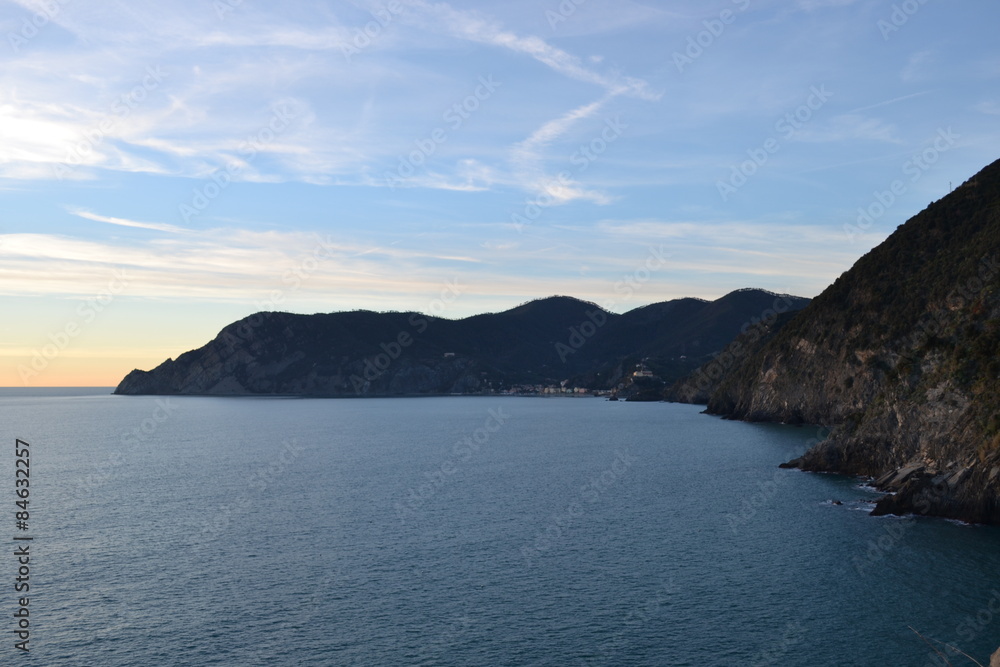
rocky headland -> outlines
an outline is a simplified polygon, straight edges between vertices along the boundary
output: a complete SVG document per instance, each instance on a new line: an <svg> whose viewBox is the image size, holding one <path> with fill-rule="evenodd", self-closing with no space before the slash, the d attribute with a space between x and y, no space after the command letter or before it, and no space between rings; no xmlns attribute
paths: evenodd
<svg viewBox="0 0 1000 667"><path fill-rule="evenodd" d="M763 331L745 346L723 373L709 365L673 386L669 398L707 403L707 412L741 420L820 424L834 427L830 436L787 466L870 477L880 489L891 492L878 503L874 513L913 513L986 523L1000 524L1000 162L996 162L899 227L888 239L867 254L777 332ZM847 224L846 234L858 229Z"/></svg>
<svg viewBox="0 0 1000 667"><path fill-rule="evenodd" d="M115 394L280 395L341 397L495 393L526 387L533 391L549 386L621 391L623 397L661 400L663 387L705 362L738 333L743 323L771 311L791 312L808 305L808 299L743 288L714 301L688 298L649 305L620 314L606 311L596 304L568 297L553 297L533 301L503 312L450 320L417 313L359 311L309 315L263 311L227 326L205 346L165 361L151 371L133 370L115 389Z"/></svg>

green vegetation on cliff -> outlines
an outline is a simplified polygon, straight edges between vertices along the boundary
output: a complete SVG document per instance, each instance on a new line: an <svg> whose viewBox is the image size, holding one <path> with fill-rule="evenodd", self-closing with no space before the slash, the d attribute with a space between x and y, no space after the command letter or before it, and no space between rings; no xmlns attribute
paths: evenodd
<svg viewBox="0 0 1000 667"><path fill-rule="evenodd" d="M1000 523L1000 262L1000 160L899 227L886 241L868 253L776 334L751 352L720 380L708 402L709 412L741 419L836 425L831 437L793 463L803 469L865 475L882 479L884 487L900 492L881 503L881 511L913 511L919 501L922 513ZM896 480L901 468L912 472Z"/></svg>

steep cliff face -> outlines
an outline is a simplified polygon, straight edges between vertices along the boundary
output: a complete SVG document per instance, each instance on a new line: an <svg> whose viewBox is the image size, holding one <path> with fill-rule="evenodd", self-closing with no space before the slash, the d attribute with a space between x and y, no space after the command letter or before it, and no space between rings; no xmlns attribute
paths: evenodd
<svg viewBox="0 0 1000 667"><path fill-rule="evenodd" d="M836 425L830 438L790 464L808 470L875 476L884 488L898 493L881 501L877 512L918 512L1000 524L1000 280L1000 165L998 161L900 227L889 239L866 255L775 335L723 378L709 400L709 412L744 419Z"/></svg>
<svg viewBox="0 0 1000 667"><path fill-rule="evenodd" d="M722 383L732 371L742 365L747 357L754 354L776 335L799 311L782 310L780 301L776 300L777 309L773 308L765 309L760 316L748 321L741 329L741 333L709 361L700 367L693 373L682 378L664 392L665 400L674 402L696 404L707 404Z"/></svg>

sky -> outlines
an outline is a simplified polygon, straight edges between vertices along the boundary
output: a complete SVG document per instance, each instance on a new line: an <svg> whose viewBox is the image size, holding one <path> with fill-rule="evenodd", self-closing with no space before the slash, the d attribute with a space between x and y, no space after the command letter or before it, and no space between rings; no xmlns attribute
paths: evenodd
<svg viewBox="0 0 1000 667"><path fill-rule="evenodd" d="M377 1L145 0L0 0L0 386L114 386L133 368L147 369L211 340L224 325L263 309L309 313L360 309L416 311L452 318L504 310L554 293L588 299L616 313L683 296L714 299L743 286L813 297L909 218L1000 157L1000 4L993 0L686 0Z"/></svg>

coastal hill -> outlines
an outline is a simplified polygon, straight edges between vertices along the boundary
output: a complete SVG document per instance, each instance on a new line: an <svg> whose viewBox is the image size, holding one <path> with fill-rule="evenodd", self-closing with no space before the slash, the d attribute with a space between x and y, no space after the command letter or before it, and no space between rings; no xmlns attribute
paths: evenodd
<svg viewBox="0 0 1000 667"><path fill-rule="evenodd" d="M748 342L725 370L710 364L673 387L667 395L674 400L707 401L708 412L742 420L835 425L830 437L788 465L807 470L871 476L882 489L897 492L879 501L875 513L918 513L1000 524L1000 160L899 227L886 241L872 250L784 326Z"/></svg>
<svg viewBox="0 0 1000 667"><path fill-rule="evenodd" d="M724 347L745 325L775 312L790 312L807 306L808 299L743 288L714 301L686 298L650 305L621 314L607 312L596 304L561 295L532 301L506 311L450 320L417 313L360 311L307 315L265 311L226 326L209 344L166 361L151 371L134 370L116 387L116 394L373 396L499 392L525 385L565 385L612 390L631 383L637 364L644 364L658 400L663 385L691 371Z"/></svg>

